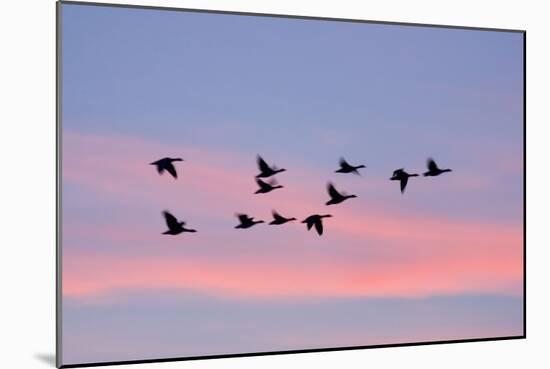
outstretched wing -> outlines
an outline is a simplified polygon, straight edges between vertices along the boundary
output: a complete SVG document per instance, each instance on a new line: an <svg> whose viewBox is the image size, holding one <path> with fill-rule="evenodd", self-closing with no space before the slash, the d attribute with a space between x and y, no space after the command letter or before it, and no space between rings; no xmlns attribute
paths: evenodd
<svg viewBox="0 0 550 369"><path fill-rule="evenodd" d="M177 173L175 168L172 163L167 163L164 167L164 169L168 171L176 180L177 178Z"/></svg>
<svg viewBox="0 0 550 369"><path fill-rule="evenodd" d="M271 169L268 164L264 161L262 157L258 155L257 158L257 163L259 168L262 173L265 172L269 172Z"/></svg>
<svg viewBox="0 0 550 369"><path fill-rule="evenodd" d="M265 182L260 179L256 179L256 181L259 187L263 190L267 190L271 188L272 186L269 184Z"/></svg>
<svg viewBox="0 0 550 369"><path fill-rule="evenodd" d="M249 218L248 215L244 214L236 214L236 215L241 223L247 222L247 221L252 218Z"/></svg>
<svg viewBox="0 0 550 369"><path fill-rule="evenodd" d="M398 169L393 172L393 176L397 176L403 173L404 172L404 168L399 168L401 169Z"/></svg>
<svg viewBox="0 0 550 369"><path fill-rule="evenodd" d="M167 225L169 229L173 229L178 227L181 225L180 224L177 219L177 218L167 211L163 211L163 215L165 219Z"/></svg>
<svg viewBox="0 0 550 369"><path fill-rule="evenodd" d="M287 219L283 217L274 210L273 209L272 214L273 218L278 221L283 221Z"/></svg>
<svg viewBox="0 0 550 369"><path fill-rule="evenodd" d="M403 177L400 181L401 194L402 193L404 193L406 187L408 182L408 177Z"/></svg>
<svg viewBox="0 0 550 369"><path fill-rule="evenodd" d="M320 219L315 222L315 228L318 234L321 235L323 234L323 227L321 219Z"/></svg>
<svg viewBox="0 0 550 369"><path fill-rule="evenodd" d="M329 182L327 186L327 190L331 198L336 198L341 197L341 195L335 188L333 184Z"/></svg>
<svg viewBox="0 0 550 369"><path fill-rule="evenodd" d="M341 168L347 170L351 170L354 168L343 158L341 158L339 162Z"/></svg>
<svg viewBox="0 0 550 369"><path fill-rule="evenodd" d="M427 166L430 171L438 171L439 169L437 165L433 159L431 158L429 158L427 162Z"/></svg>

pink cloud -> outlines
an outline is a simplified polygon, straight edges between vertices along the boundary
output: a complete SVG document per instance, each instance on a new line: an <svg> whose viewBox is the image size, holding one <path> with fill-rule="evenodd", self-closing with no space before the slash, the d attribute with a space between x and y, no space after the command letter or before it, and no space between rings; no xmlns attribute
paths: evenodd
<svg viewBox="0 0 550 369"><path fill-rule="evenodd" d="M403 211L387 211L380 203L351 203L346 207L328 208L321 205L326 198L320 174L302 169L299 181L290 176L285 178L286 189L266 197L253 195L255 167L253 159L230 153L209 151L187 146L164 145L140 139L92 136L64 133L63 181L78 184L112 200L149 205L156 209L154 230L141 218L134 224L119 219L120 224L104 225L76 224L67 218L64 230L64 246L63 295L68 296L83 296L100 294L111 290L131 288L186 288L206 290L216 293L261 297L290 296L406 296L483 291L514 291L522 278L522 228L518 225L419 216ZM306 232L302 224L289 225L284 234L262 241L266 233L262 228L246 234L253 247L247 248L232 239L233 211L245 211L265 219L273 202L290 215L304 217L311 210L334 213L335 217L327 220L327 233L321 238ZM217 235L199 233L176 241L158 236L163 226L159 211L169 206L182 213L192 226L194 217L216 218L227 223L227 227ZM159 177L148 163L164 155L188 158L178 167L183 174L177 182L167 175ZM115 246L112 252L72 249L72 244L80 238ZM139 241L148 243L146 252L121 256L116 245L127 246ZM367 186L378 186L377 181L369 181Z"/></svg>
<svg viewBox="0 0 550 369"><path fill-rule="evenodd" d="M64 258L63 277L63 295L70 297L93 296L119 289L147 289L180 288L204 291L215 294L261 298L294 297L348 297L352 296L373 297L414 297L441 294L492 292L518 293L509 289L522 279L521 261L514 258L501 258L494 260L487 257L464 259L438 257L435 263L432 258L412 263L384 263L371 265L331 263L330 258L301 266L279 264L268 261L249 263L229 263L221 261L203 261L167 258L141 258L135 259L123 257L99 256L92 253L78 253Z"/></svg>

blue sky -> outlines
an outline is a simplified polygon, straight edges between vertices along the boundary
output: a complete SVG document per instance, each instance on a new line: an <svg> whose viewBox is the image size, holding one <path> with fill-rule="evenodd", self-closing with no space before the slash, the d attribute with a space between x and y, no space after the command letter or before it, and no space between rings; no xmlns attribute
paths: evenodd
<svg viewBox="0 0 550 369"><path fill-rule="evenodd" d="M337 345L329 336L317 334L336 328L325 324L328 305L339 315L346 311L358 325L344 324L339 339L342 346L412 340L456 339L484 336L522 334L523 138L523 37L521 33L339 22L87 6L63 4L63 185L64 341L66 362L133 359L138 347L155 347L147 357L188 356L203 354ZM198 328L185 337L170 333L162 341L166 348L133 338L115 350L105 345L112 323L125 331L124 311L134 311L142 329L154 329L157 313L170 311L157 333L180 322L174 314L186 299L193 300L190 312L214 305L242 311L220 328L225 338L210 346L210 333ZM295 224L276 229L259 226L249 232L235 233L233 212L244 211L267 220L272 207L300 219L314 212L332 212L322 239ZM249 324L265 324L265 317L290 300L296 302L296 313L283 309L277 331L267 332L253 348L248 341L236 346L230 338L245 316L251 316ZM261 197L254 196L255 155L259 153L289 170L277 177L286 188ZM413 178L404 197L388 178L397 167L421 173L429 156L454 171L437 178ZM160 212L168 207L200 232L173 239L160 236L164 226ZM146 164L163 156L182 156L180 181L158 175ZM329 210L324 205L328 180L359 197ZM394 331L391 322L410 304L438 310L437 323L421 311L401 323L410 329ZM361 177L334 175L341 155L353 163L368 165ZM308 309L307 330L294 341L280 341L293 335L294 320L302 309ZM384 310L378 322L358 314L363 307L367 311ZM458 329L469 316L477 323L476 329ZM439 332L429 327L448 322ZM194 271L193 266L202 267L206 276ZM185 346L191 336L198 342ZM251 303L257 314L248 315ZM153 272L144 278L142 268ZM376 335L367 332L376 325Z"/></svg>

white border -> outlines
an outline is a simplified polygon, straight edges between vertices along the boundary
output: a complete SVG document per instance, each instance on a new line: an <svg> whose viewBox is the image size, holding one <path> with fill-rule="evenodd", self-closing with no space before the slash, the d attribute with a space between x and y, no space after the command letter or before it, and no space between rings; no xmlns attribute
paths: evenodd
<svg viewBox="0 0 550 369"><path fill-rule="evenodd" d="M284 367L359 368L371 367L390 368L491 368L544 367L548 361L545 350L550 332L548 287L550 254L550 245L547 228L550 205L547 193L549 183L548 146L550 117L548 113L550 52L547 19L544 2L528 1L469 1L386 0L375 3L365 1L253 0L136 1L132 4L317 16L438 24L527 29L527 73L528 211L528 340L338 352L141 365L136 368L268 368ZM2 366L13 368L53 367L43 360L54 352L55 198L55 42L55 3L51 0L13 0L2 4L0 31L2 49L0 83L0 150L3 174L0 198L1 250L0 286L3 298L0 320L2 344Z"/></svg>

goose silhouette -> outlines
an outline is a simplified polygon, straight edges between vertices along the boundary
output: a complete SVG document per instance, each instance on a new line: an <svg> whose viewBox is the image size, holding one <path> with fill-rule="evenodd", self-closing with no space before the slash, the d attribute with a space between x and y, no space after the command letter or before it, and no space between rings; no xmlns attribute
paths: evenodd
<svg viewBox="0 0 550 369"><path fill-rule="evenodd" d="M177 235L184 232L197 232L196 230L192 229L188 229L183 226L187 223L178 221L178 219L169 212L164 210L163 215L164 217L168 228L169 229L161 234L170 235Z"/></svg>
<svg viewBox="0 0 550 369"><path fill-rule="evenodd" d="M241 223L234 227L237 229L246 229L260 223L264 223L264 221L262 220L257 220L255 221L253 217L249 217L248 215L244 214L236 214L240 222Z"/></svg>
<svg viewBox="0 0 550 369"><path fill-rule="evenodd" d="M323 235L323 229L322 218L326 218L331 217L333 216L329 214L323 215L316 214L308 217L300 223L306 223L308 231L314 226L319 236Z"/></svg>
<svg viewBox="0 0 550 369"><path fill-rule="evenodd" d="M353 166L348 163L344 158L341 158L339 164L340 164L340 168L334 172L339 173L353 173L359 175L360 175L358 169L362 168L366 168L366 166L365 165Z"/></svg>
<svg viewBox="0 0 550 369"><path fill-rule="evenodd" d="M326 205L329 205L338 204L350 198L354 198L358 197L355 195L348 195L345 193L341 193L336 190L333 184L329 182L327 186L327 190L329 195L331 198L327 203L326 201Z"/></svg>
<svg viewBox="0 0 550 369"><path fill-rule="evenodd" d="M417 174L410 174L404 171L404 168L401 168L396 170L393 172L393 176L389 179L392 180L396 180L400 181L400 185L401 193L404 193L406 187L408 182L408 178L411 177L415 177L419 175Z"/></svg>
<svg viewBox="0 0 550 369"><path fill-rule="evenodd" d="M274 179L269 182L265 182L258 178L256 178L256 182L260 188L254 194L267 193L279 188L283 188L283 186L281 185L277 185L277 183Z"/></svg>
<svg viewBox="0 0 550 369"><path fill-rule="evenodd" d="M173 164L173 162L179 161L183 161L183 159L179 158L173 158L165 157L165 158L158 160L154 162L150 163L150 165L155 165L159 174L163 174L165 170L166 171L168 172L176 179L178 178L176 170Z"/></svg>
<svg viewBox="0 0 550 369"><path fill-rule="evenodd" d="M440 169L432 158L429 158L427 161L428 172L423 173L423 176L437 176L443 173L453 171L450 169Z"/></svg>
<svg viewBox="0 0 550 369"><path fill-rule="evenodd" d="M273 225L281 225L286 223L290 221L294 221L297 219L295 218L287 218L282 216L274 210L272 212L273 219L275 219L268 224Z"/></svg>
<svg viewBox="0 0 550 369"><path fill-rule="evenodd" d="M258 178L267 178L281 172L286 171L286 169L282 168L280 169L275 166L270 167L260 155L258 155L257 158L257 163L260 170L260 173L255 177Z"/></svg>

